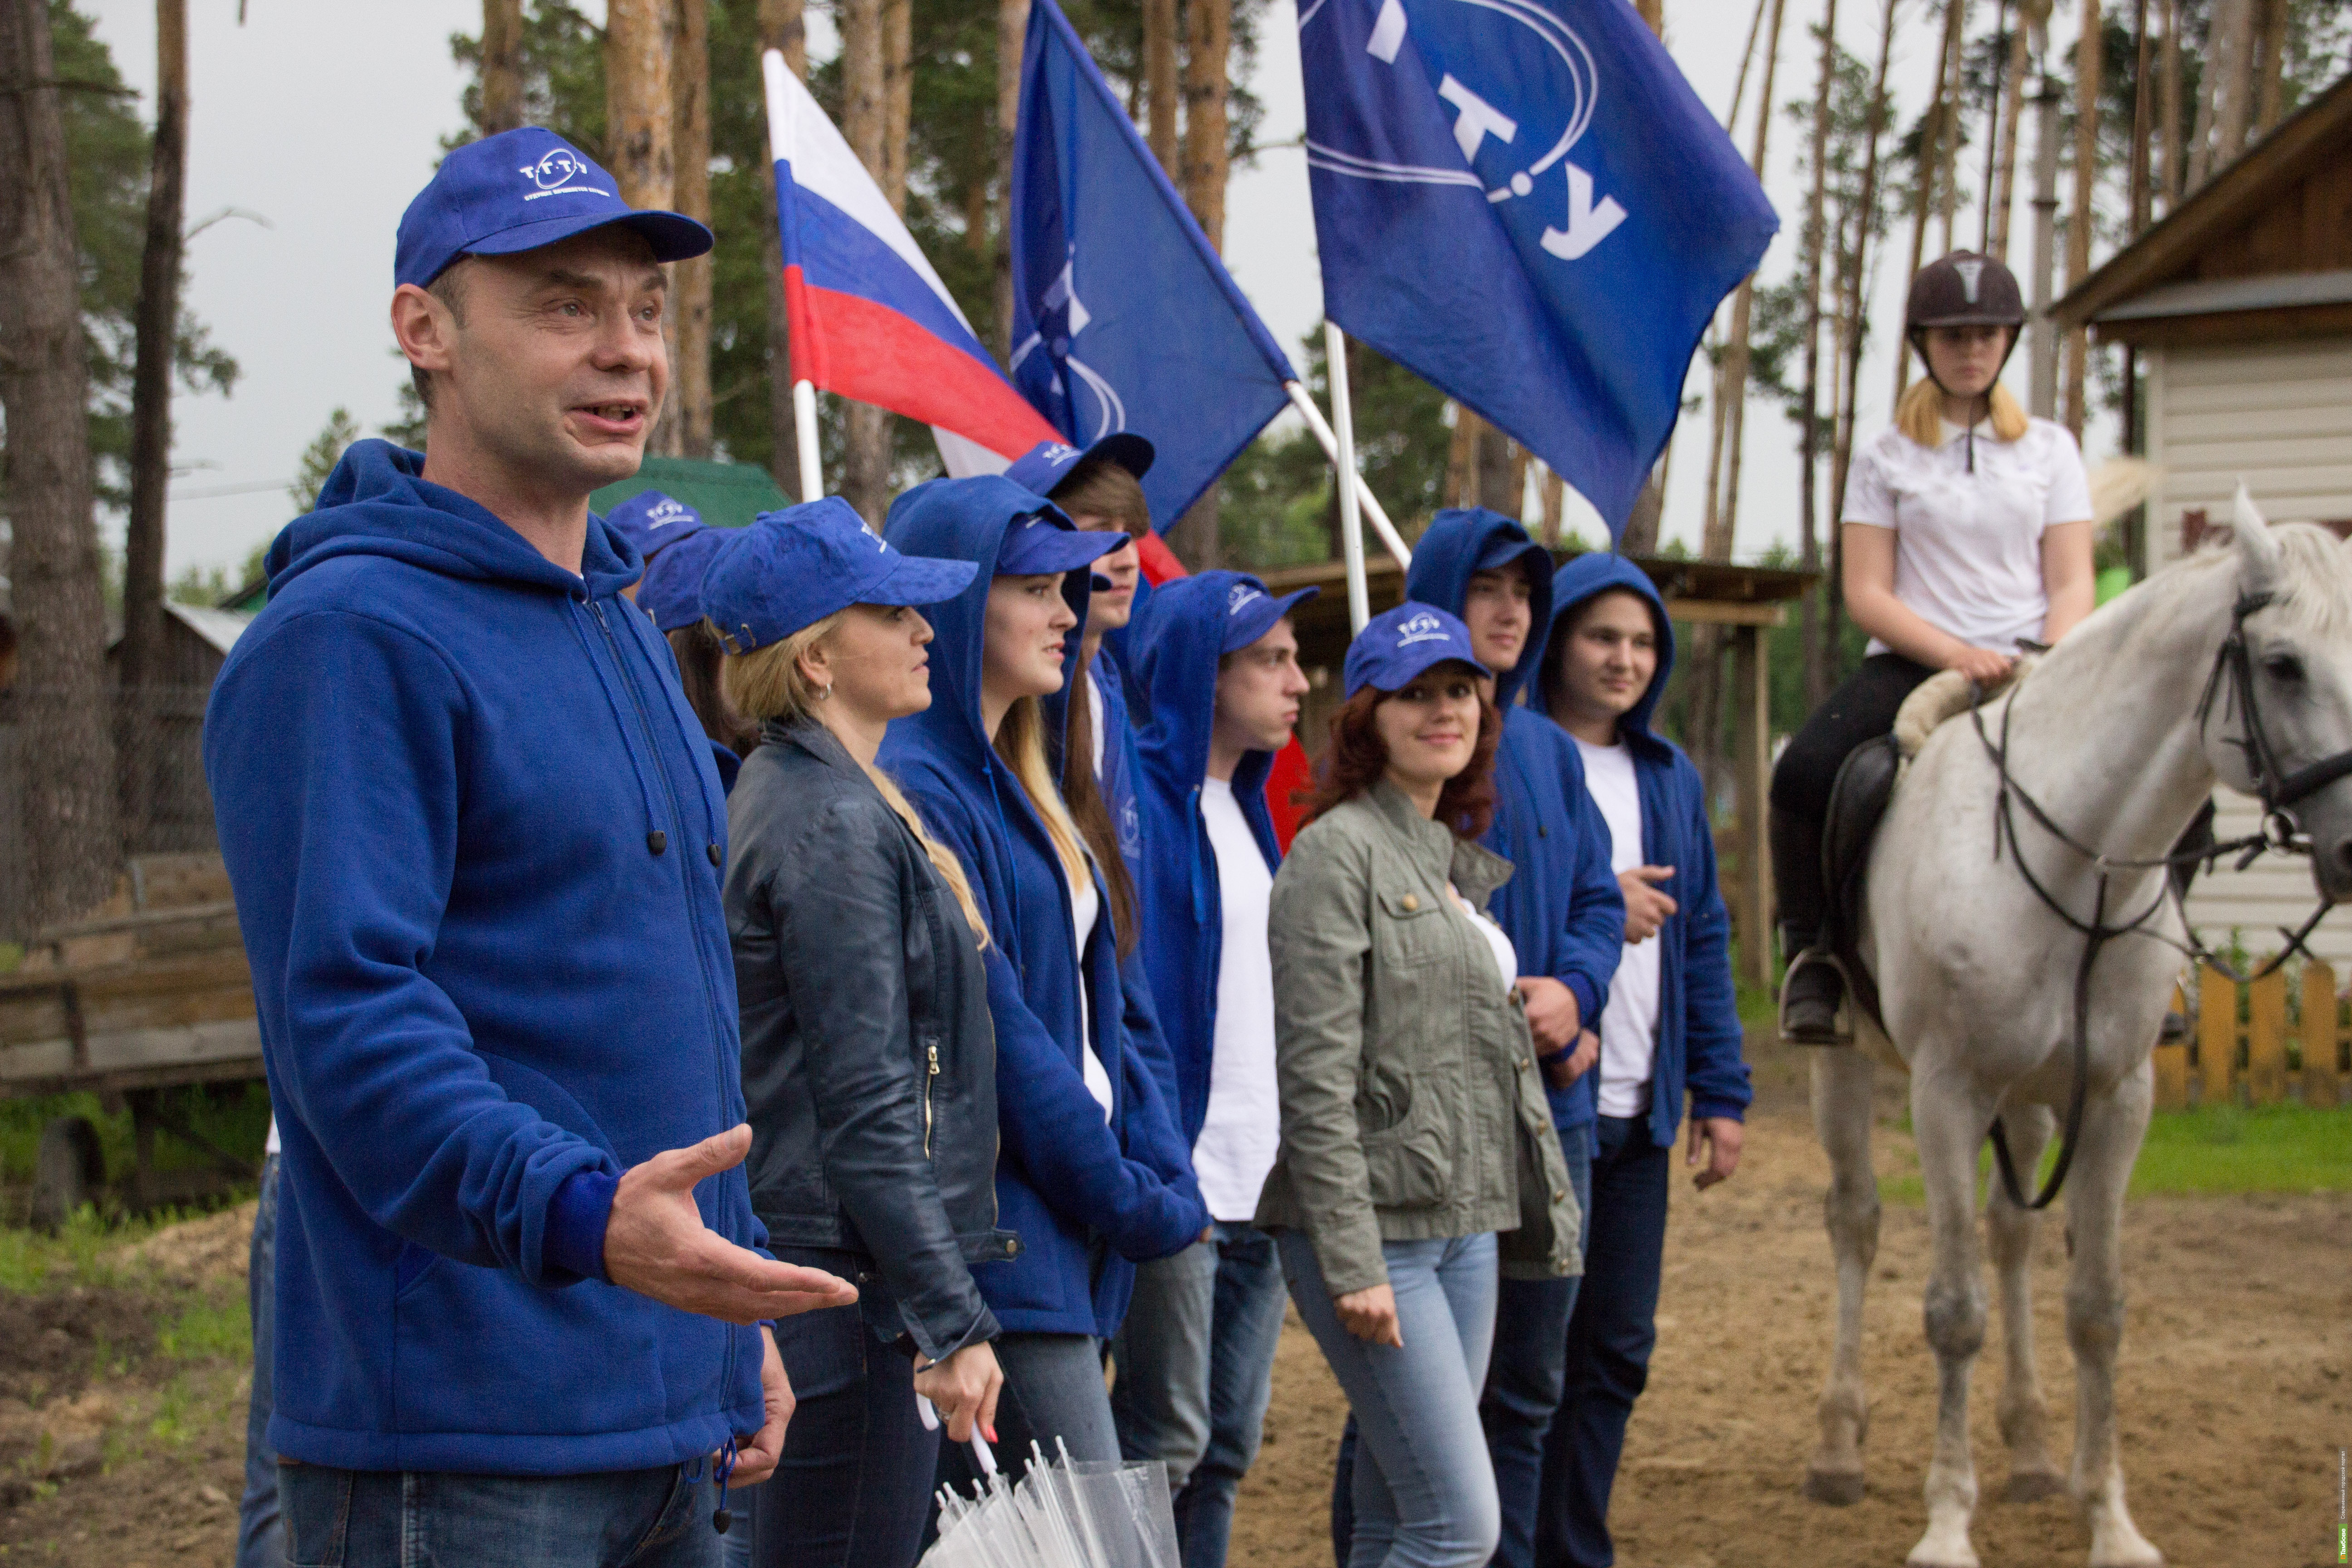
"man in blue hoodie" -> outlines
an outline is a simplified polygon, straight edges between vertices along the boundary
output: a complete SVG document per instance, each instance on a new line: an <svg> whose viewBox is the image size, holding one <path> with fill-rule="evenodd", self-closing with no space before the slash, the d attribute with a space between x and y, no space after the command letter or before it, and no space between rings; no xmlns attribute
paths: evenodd
<svg viewBox="0 0 2352 1568"><path fill-rule="evenodd" d="M1647 574L1620 556L1594 552L1575 559L1559 571L1536 696L1581 754L1583 778L1609 828L1612 860L1627 897L1625 948L1600 1021L1601 1059L1585 1084L1597 1110L1586 1229L1587 1273L1567 1329L1563 1396L1547 1437L1533 1560L1548 1568L1608 1568L1615 1558L1605 1520L1625 1429L1654 1344L1672 1151L1687 1095L1692 1121L1687 1163L1700 1191L1730 1176L1739 1159L1743 1112L1751 1097L1727 950L1728 920L1720 891L1701 778L1683 752L1650 729L1674 658L1671 621Z"/></svg>
<svg viewBox="0 0 2352 1568"><path fill-rule="evenodd" d="M1178 1118L1213 1224L1211 1237L1139 1269L1130 1314L1117 1344L1114 1410L1125 1455L1168 1463L1183 1568L1223 1568L1236 1490L1257 1452L1286 1294L1274 1238L1251 1223L1281 1139L1275 1062L1273 977L1266 930L1272 886L1280 858L1265 793L1274 754L1288 743L1308 688L1288 613L1315 589L1274 597L1255 576L1213 570L1161 585L1146 601L1130 629L1129 653L1152 713L1139 737L1142 834L1153 847L1142 876L1142 949L1175 1072Z"/></svg>
<svg viewBox="0 0 2352 1568"><path fill-rule="evenodd" d="M769 1258L749 1203L732 971L719 895L726 816L708 750L655 629L620 597L641 557L587 510L590 491L635 472L666 388L661 262L707 252L709 232L679 215L629 210L604 172L548 132L522 129L453 152L400 224L392 318L426 401L429 458L362 440L268 552L271 598L221 672L206 715L206 772L248 953L281 1145L272 1420L290 1560L374 1565L413 1555L506 1564L715 1563L728 1479L756 1480L773 1467L791 1399L764 1320L855 1299L844 1281Z"/></svg>

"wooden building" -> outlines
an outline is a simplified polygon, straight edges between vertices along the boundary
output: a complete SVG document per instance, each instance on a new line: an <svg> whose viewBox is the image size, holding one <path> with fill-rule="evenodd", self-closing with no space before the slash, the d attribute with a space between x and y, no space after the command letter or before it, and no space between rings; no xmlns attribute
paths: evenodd
<svg viewBox="0 0 2352 1568"><path fill-rule="evenodd" d="M2352 76L2346 77L2279 126L2052 307L2061 328L2088 325L2102 342L2131 347L2145 375L2144 452L2161 470L2147 508L2147 563L2153 572L2195 549L2210 527L2225 527L2241 477L2271 520L2315 521L2352 533ZM2276 858L2241 874L2223 869L2200 882L2189 902L2191 919L2213 942L2235 931L2256 954L2280 946L2277 926L2299 927L2315 898L2307 867ZM2227 838L2253 831L2260 812L2252 799L2222 790L2217 832ZM2352 956L2352 918L2331 914L2311 945L2338 965Z"/></svg>

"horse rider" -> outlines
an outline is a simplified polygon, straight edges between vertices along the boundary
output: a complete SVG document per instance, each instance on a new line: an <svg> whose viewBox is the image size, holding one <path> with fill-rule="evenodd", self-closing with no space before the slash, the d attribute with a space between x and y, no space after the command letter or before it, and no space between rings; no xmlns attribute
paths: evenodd
<svg viewBox="0 0 2352 1568"><path fill-rule="evenodd" d="M2026 318L2018 279L2000 259L1960 250L1923 268L1910 285L1905 331L1927 374L1899 400L1894 421L1855 454L1843 507L1842 585L1847 616L1871 638L1862 666L1817 709L1788 745L1771 778L1769 832L1784 957L1791 964L1783 985L1782 1032L1798 1044L1835 1045L1844 975L1822 950L1826 899L1822 850L1832 784L1850 752L1889 730L1905 698L1938 669L1957 669L1988 689L2009 675L2018 648L2054 643L2094 608L2094 521L2088 481L2076 441L2061 425L2029 416L1999 378Z"/></svg>

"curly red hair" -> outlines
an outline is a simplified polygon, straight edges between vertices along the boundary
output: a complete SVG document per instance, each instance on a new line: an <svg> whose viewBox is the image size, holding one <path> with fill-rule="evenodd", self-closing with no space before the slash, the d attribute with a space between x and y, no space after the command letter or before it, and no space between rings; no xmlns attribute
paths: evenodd
<svg viewBox="0 0 2352 1568"><path fill-rule="evenodd" d="M1331 747L1318 768L1315 787L1297 795L1302 829L1329 809L1369 790L1384 773L1389 758L1373 718L1378 705L1395 694L1367 686L1348 700L1331 718ZM1467 766L1443 786L1433 817L1462 838L1475 840L1490 827L1497 804L1492 772L1502 729L1502 716L1491 701L1481 697L1479 731Z"/></svg>

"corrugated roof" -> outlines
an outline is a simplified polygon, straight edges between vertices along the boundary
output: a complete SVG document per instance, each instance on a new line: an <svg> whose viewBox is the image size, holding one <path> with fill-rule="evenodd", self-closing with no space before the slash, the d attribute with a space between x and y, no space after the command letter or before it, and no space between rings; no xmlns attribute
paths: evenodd
<svg viewBox="0 0 2352 1568"><path fill-rule="evenodd" d="M253 616L250 613L167 601L164 611L179 619L224 656L227 655Z"/></svg>

